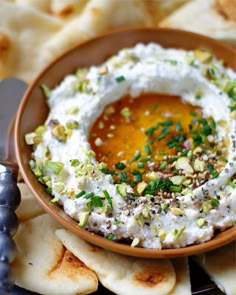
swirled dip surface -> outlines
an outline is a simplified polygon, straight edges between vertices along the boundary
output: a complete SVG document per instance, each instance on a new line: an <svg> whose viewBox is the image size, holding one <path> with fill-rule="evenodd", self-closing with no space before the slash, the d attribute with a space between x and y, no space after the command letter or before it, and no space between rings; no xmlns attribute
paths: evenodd
<svg viewBox="0 0 236 295"><path fill-rule="evenodd" d="M235 179L236 167L235 159L236 155L235 127L236 123L236 73L226 68L207 50L188 51L173 49L165 49L153 42L147 45L139 44L132 48L124 49L101 65L79 70L74 74L69 75L54 89L50 90L43 86L50 110L46 123L25 136L27 143L33 145L33 155L30 164L35 174L51 193L53 197L52 201L60 203L68 215L77 220L79 225L90 231L100 234L111 240L126 240L133 246L139 246L149 248L176 248L207 241L213 237L215 230L222 230L234 226L236 218L236 183ZM127 95L135 103L146 93L158 93L179 96L184 103L194 106L197 111L192 113L192 120L189 126L182 128L181 119L177 121L171 118L164 120L157 119L149 128L140 128L146 137L143 150L137 150L132 158L123 158L120 152L116 165L109 167L103 162L98 162L89 142L92 126L107 107ZM121 110L121 116L129 120L131 110L127 107ZM96 146L102 146L105 142L95 135L94 140ZM158 145L162 143L166 144L166 150L158 155ZM106 114L112 117L112 111Z"/></svg>

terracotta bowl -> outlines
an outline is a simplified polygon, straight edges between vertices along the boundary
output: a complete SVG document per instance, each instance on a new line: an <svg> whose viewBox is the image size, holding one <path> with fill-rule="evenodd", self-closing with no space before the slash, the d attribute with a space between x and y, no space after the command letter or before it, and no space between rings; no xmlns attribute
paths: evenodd
<svg viewBox="0 0 236 295"><path fill-rule="evenodd" d="M40 85L45 84L51 88L57 85L67 74L72 73L79 67L85 67L102 63L102 62L122 48L132 46L139 42L147 43L151 41L156 42L165 47L169 47L182 48L188 50L194 49L198 47L204 47L213 51L219 59L224 60L226 64L236 70L236 50L227 45L206 37L196 34L179 30L146 28L131 29L115 31L96 37L78 45L61 56L47 66L31 84L24 96L18 111L15 124L15 131L16 153L19 166L25 181L39 202L47 212L61 224L83 239L88 241L98 246L120 253L133 256L151 258L166 258L190 255L210 250L219 247L236 239L236 227L231 228L223 232L218 234L211 240L205 243L178 249L170 249L156 250L140 248L134 248L124 244L113 242L78 227L76 222L66 215L60 206L51 203L51 197L44 192L44 186L39 183L29 166L29 162L31 155L31 148L25 143L24 136L26 133L30 132L37 126L44 122L48 114L48 110Z"/></svg>

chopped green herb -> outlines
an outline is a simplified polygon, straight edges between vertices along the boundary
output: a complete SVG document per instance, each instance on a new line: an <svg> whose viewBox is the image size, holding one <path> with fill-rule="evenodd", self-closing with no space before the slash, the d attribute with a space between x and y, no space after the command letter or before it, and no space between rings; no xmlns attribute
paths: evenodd
<svg viewBox="0 0 236 295"><path fill-rule="evenodd" d="M214 207L218 206L219 204L219 200L217 199L212 199L210 202L211 206Z"/></svg>
<svg viewBox="0 0 236 295"><path fill-rule="evenodd" d="M92 198L91 196L92 205L95 207L102 207L103 205L102 199L98 196L93 196Z"/></svg>
<svg viewBox="0 0 236 295"><path fill-rule="evenodd" d="M75 195L75 198L79 198L87 193L85 191L81 191L81 192Z"/></svg>
<svg viewBox="0 0 236 295"><path fill-rule="evenodd" d="M122 75L115 78L115 79L118 83L124 81L125 79L126 78Z"/></svg>
<svg viewBox="0 0 236 295"><path fill-rule="evenodd" d="M182 131L183 129L183 128L180 122L176 122L176 127L177 131Z"/></svg>
<svg viewBox="0 0 236 295"><path fill-rule="evenodd" d="M118 170L122 170L126 168L126 165L124 163L120 162L119 162L115 164L115 166Z"/></svg>
<svg viewBox="0 0 236 295"><path fill-rule="evenodd" d="M136 161L141 157L141 153L138 151L137 151L134 156L130 161L130 163L132 163Z"/></svg>
<svg viewBox="0 0 236 295"><path fill-rule="evenodd" d="M115 235L111 233L112 234L108 234L110 235L106 238L109 240L113 240L115 236Z"/></svg>
<svg viewBox="0 0 236 295"><path fill-rule="evenodd" d="M218 177L219 173L215 172L214 169L214 165L212 164L208 164L207 167L212 177L213 178L214 178Z"/></svg>
<svg viewBox="0 0 236 295"><path fill-rule="evenodd" d="M104 190L103 193L108 203L111 207L112 209L113 207L112 200L108 192L106 191L108 190Z"/></svg>
<svg viewBox="0 0 236 295"><path fill-rule="evenodd" d="M151 153L151 149L149 145L145 145L144 148L145 151L147 155L151 155L152 151Z"/></svg>

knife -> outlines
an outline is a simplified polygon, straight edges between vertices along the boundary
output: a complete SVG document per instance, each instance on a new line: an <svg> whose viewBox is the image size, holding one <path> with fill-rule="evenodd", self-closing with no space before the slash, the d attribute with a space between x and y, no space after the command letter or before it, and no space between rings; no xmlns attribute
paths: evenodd
<svg viewBox="0 0 236 295"><path fill-rule="evenodd" d="M3 295L9 294L14 284L14 281L10 267L10 263L14 260L16 253L16 247L12 238L16 232L18 227L18 220L14 211L19 206L21 197L17 182L18 167L13 153L14 143L10 136L9 127L16 112L20 101L27 87L26 83L15 78L8 78L0 81L0 294Z"/></svg>

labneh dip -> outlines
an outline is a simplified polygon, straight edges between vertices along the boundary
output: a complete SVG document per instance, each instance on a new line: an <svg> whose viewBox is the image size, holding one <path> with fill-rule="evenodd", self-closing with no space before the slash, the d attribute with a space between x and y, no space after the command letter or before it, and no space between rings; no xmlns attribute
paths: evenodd
<svg viewBox="0 0 236 295"><path fill-rule="evenodd" d="M140 43L132 48L123 49L109 59L102 65L79 69L73 74L67 75L60 84L53 89L49 89L46 84L41 86L50 109L46 123L25 136L26 143L33 146L32 158L30 165L34 173L52 196L52 202L57 202L63 206L65 212L78 222L78 226L103 236L108 239L128 243L133 247L140 247L160 249L165 248L177 248L210 240L217 231L222 231L235 225L236 213L236 74L232 69L224 67L223 62L219 60L207 49L198 49L191 51L176 49L166 49L152 42L146 45ZM127 133L125 139L118 136L119 124L123 124L125 135L126 124L134 129L133 137ZM190 110L188 114L189 122L186 122L186 116L174 108L179 104L170 103L169 97ZM99 148L109 148L109 140L113 141L114 150L99 156ZM160 111L158 96L162 96L162 106L168 106L168 111ZM140 138L144 138L139 148L130 152L129 147L140 142ZM150 106L149 99L153 102L152 107L141 109L140 104ZM135 114L135 107L143 114L139 119ZM147 123L139 126L138 121ZM123 145L119 151L121 140Z"/></svg>

